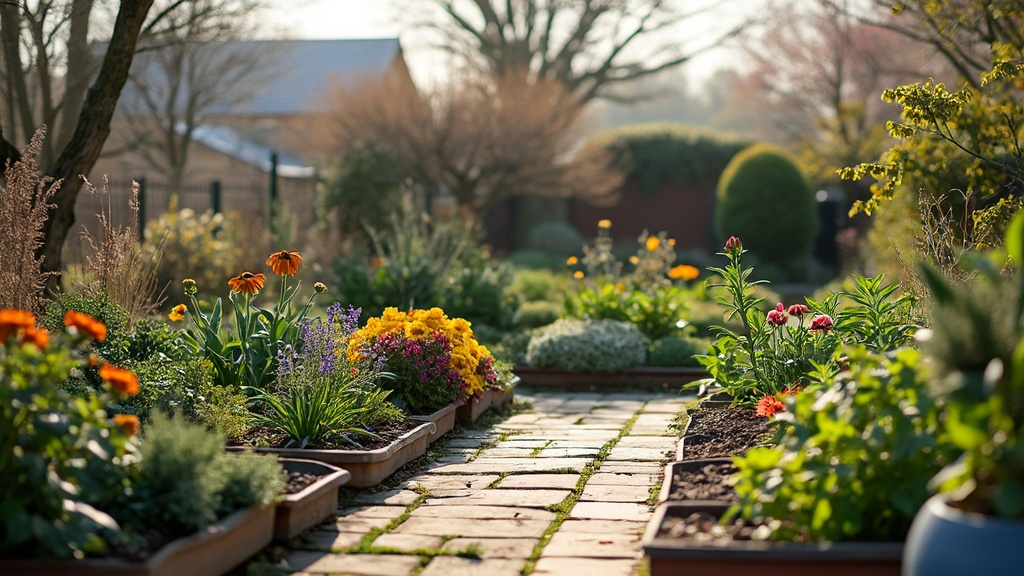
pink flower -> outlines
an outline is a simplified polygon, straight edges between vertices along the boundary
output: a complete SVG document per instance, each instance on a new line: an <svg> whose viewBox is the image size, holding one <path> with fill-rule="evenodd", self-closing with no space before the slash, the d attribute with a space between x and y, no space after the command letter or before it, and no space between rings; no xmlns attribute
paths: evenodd
<svg viewBox="0 0 1024 576"><path fill-rule="evenodd" d="M810 331L816 331L827 332L834 328L833 320L827 315L820 315L813 318L810 325Z"/></svg>
<svg viewBox="0 0 1024 576"><path fill-rule="evenodd" d="M801 304L795 304L790 306L788 310L788 314L795 316L800 317L804 314L810 312L810 308L805 305Z"/></svg>
<svg viewBox="0 0 1024 576"><path fill-rule="evenodd" d="M769 312L767 316L767 322L776 326L784 326L787 322L787 315L784 307L782 303L778 303L776 309Z"/></svg>
<svg viewBox="0 0 1024 576"><path fill-rule="evenodd" d="M738 238L734 236L730 236L725 245L725 251L730 254L742 252L742 243Z"/></svg>

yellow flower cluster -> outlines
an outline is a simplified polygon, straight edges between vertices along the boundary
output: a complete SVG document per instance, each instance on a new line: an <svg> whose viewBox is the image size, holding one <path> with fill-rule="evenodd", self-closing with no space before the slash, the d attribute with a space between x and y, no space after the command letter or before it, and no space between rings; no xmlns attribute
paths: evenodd
<svg viewBox="0 0 1024 576"><path fill-rule="evenodd" d="M469 322L461 318L449 319L440 308L435 307L428 310L414 309L404 312L389 306L380 317L370 318L365 326L354 333L349 340L347 350L349 358L354 362L361 360L361 351L376 338L384 334L397 333L403 334L408 338L423 340L438 332L447 337L451 347L451 364L468 385L467 393L471 395L483 389L485 385L483 376L477 373L479 362L490 356L490 352L476 341Z"/></svg>

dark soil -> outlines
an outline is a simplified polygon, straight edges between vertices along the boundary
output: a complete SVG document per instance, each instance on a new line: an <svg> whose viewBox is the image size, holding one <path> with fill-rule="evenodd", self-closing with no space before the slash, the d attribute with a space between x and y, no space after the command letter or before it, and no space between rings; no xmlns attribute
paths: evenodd
<svg viewBox="0 0 1024 576"><path fill-rule="evenodd" d="M683 460L689 460L744 455L749 448L770 443L771 435L767 418L759 417L753 409L743 407L709 408L699 406L689 413L691 420L686 432L683 451Z"/></svg>
<svg viewBox="0 0 1024 576"><path fill-rule="evenodd" d="M732 502L738 501L738 497L733 487L725 481L738 470L733 464L708 464L695 471L679 471L674 474L671 485L672 491L669 495L668 500L708 500Z"/></svg>
<svg viewBox="0 0 1024 576"><path fill-rule="evenodd" d="M399 423L383 423L367 426L368 431L374 433L376 437L366 434L351 434L324 442L307 444L304 448L311 449L372 450L384 448L409 431L423 424L423 421L407 420ZM252 427L241 436L230 439L229 444L236 446L246 446L280 448L299 448L299 443L291 442L287 434L262 427Z"/></svg>
<svg viewBox="0 0 1024 576"><path fill-rule="evenodd" d="M748 541L753 539L753 535L758 526L750 524L740 518L735 518L727 524L720 524L718 518L712 514L705 512L695 512L685 517L667 516L662 524L658 537L689 541L702 544L728 546L735 541Z"/></svg>
<svg viewBox="0 0 1024 576"><path fill-rule="evenodd" d="M298 493L319 480L321 476L315 474L292 471L286 471L287 475L287 479L285 487L282 492L287 495Z"/></svg>

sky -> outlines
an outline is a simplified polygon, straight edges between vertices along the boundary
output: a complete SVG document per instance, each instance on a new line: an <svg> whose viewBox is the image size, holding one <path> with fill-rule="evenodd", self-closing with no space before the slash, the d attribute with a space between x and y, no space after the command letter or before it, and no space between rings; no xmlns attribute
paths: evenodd
<svg viewBox="0 0 1024 576"><path fill-rule="evenodd" d="M274 11L274 21L284 34L291 37L315 39L400 37L406 59L415 82L422 85L443 76L447 64L444 55L424 48L426 41L423 32L405 27L399 20L395 0L293 0L284 4L288 7ZM760 5L763 0L734 0L729 12L688 20L685 27L671 32L677 37L694 39L694 43L709 30L722 27L724 22L741 17L740 11L748 11ZM683 66L691 82L708 77L717 69L725 66L730 58L735 58L735 52L723 49L717 49L701 54ZM685 0L675 0L681 9L694 3Z"/></svg>

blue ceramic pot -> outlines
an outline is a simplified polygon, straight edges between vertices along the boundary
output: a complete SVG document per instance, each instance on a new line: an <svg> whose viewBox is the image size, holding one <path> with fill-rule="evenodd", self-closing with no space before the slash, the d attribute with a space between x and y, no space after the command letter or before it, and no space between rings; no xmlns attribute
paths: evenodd
<svg viewBox="0 0 1024 576"><path fill-rule="evenodd" d="M1024 573L1024 521L1009 520L962 511L947 504L941 496L935 496L928 500L915 517L908 535L904 551L903 572L904 576L962 576L968 574L982 574L986 576L1016 576Z"/></svg>

